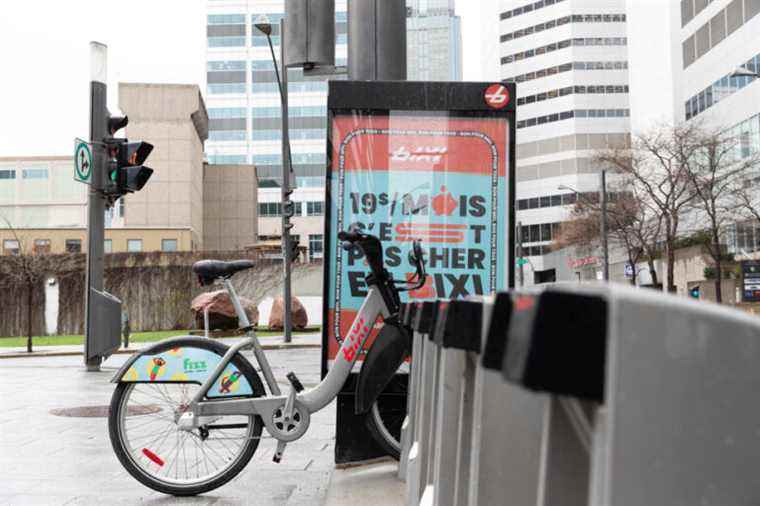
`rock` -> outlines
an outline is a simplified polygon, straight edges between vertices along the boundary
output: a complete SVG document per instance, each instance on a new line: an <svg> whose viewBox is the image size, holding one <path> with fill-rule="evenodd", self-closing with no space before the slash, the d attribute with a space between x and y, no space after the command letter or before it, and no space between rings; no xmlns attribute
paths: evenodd
<svg viewBox="0 0 760 506"><path fill-rule="evenodd" d="M291 308L292 312L292 329L304 330L308 324L308 317L304 307L296 297L292 297L292 304ZM274 300L270 314L269 321L269 326L271 329L282 330L284 327L283 317L284 311L284 298L280 296Z"/></svg>
<svg viewBox="0 0 760 506"><path fill-rule="evenodd" d="M209 311L209 326L210 330L227 330L236 329L240 327L236 313L228 293L224 289L211 292L206 292L199 295L192 301L191 306L194 316L197 328L204 329L204 312L207 307ZM258 308L254 302L244 297L240 297L241 304L250 322L255 326L258 324L259 316Z"/></svg>

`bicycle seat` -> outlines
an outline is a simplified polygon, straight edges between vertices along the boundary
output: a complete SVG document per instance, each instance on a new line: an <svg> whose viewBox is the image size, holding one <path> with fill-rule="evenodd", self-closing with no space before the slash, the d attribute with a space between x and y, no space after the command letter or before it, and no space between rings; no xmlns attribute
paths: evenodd
<svg viewBox="0 0 760 506"><path fill-rule="evenodd" d="M254 267L255 263L250 260L238 260L228 262L216 260L202 260L193 264L192 269L197 275L202 285L211 284L215 279L222 278L228 278L238 272Z"/></svg>

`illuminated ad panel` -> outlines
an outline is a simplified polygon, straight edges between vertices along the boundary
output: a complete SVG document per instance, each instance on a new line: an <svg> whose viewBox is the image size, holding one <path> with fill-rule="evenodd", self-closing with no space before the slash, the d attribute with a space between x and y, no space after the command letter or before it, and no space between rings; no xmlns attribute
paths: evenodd
<svg viewBox="0 0 760 506"><path fill-rule="evenodd" d="M463 297L488 294L514 285L514 147L514 86L485 83L330 82L327 190L325 234L324 370L334 358L366 294L368 268L360 251L343 251L336 234L354 225L380 238L384 251L384 264L396 280L411 279L415 270L408 257L414 239L421 239L426 258L427 282L420 290L402 293L402 302ZM376 323L376 333L382 322Z"/></svg>

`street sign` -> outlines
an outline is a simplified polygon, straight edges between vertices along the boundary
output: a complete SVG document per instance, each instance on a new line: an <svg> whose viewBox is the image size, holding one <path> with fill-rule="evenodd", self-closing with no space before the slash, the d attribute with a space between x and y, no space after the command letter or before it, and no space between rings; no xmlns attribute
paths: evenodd
<svg viewBox="0 0 760 506"><path fill-rule="evenodd" d="M517 261L517 265L519 266L523 266L528 264L529 263L528 259L523 257L524 258L519 258Z"/></svg>
<svg viewBox="0 0 760 506"><path fill-rule="evenodd" d="M486 89L484 93L484 98L487 105L493 109L500 110L509 105L510 97L507 87L502 84L493 84Z"/></svg>
<svg viewBox="0 0 760 506"><path fill-rule="evenodd" d="M626 263L624 269L624 273L626 278L632 278L634 275L634 270L633 266L629 263Z"/></svg>
<svg viewBox="0 0 760 506"><path fill-rule="evenodd" d="M742 279L742 302L755 302L760 301L760 261L755 260L741 261Z"/></svg>
<svg viewBox="0 0 760 506"><path fill-rule="evenodd" d="M74 179L87 184L91 183L92 170L93 160L92 151L89 143L77 138L75 141L75 149L74 158L75 166Z"/></svg>

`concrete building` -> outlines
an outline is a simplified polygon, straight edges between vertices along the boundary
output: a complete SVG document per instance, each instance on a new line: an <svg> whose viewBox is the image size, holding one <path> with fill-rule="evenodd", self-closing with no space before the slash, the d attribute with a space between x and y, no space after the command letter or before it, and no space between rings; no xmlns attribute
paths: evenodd
<svg viewBox="0 0 760 506"><path fill-rule="evenodd" d="M455 15L455 0L407 0L407 79L413 81L461 81L463 72L462 63L462 37L460 17Z"/></svg>
<svg viewBox="0 0 760 506"><path fill-rule="evenodd" d="M106 211L105 252L224 250L241 249L257 242L257 179L252 165L216 166L204 164L203 144L207 136L208 118L199 87L195 85L119 84L119 86L119 107L130 118L126 133L127 138L144 140L155 146L146 164L155 170L148 184L139 192L128 195L118 201L113 209ZM1 158L0 163L0 239L4 254L20 250L60 253L86 251L87 186L73 179L73 158L65 157Z"/></svg>
<svg viewBox="0 0 760 506"><path fill-rule="evenodd" d="M255 164L258 172L262 238L279 237L281 233L278 207L281 176L281 126L280 99L269 47L266 38L252 25L258 16L265 14L273 25L272 41L278 59L280 50L279 23L284 13L284 1L270 0L241 2L237 0L207 0L206 56L209 139L206 145L207 160L213 164ZM298 190L293 193L293 200L305 211L324 201L324 187L326 156L326 104L327 86L325 78L306 78L300 69L289 69L288 75L290 130L293 166ZM347 47L347 0L336 0L336 65L346 65ZM323 234L322 219L295 219L292 233L300 237L302 246L307 237Z"/></svg>
<svg viewBox="0 0 760 506"><path fill-rule="evenodd" d="M542 257L562 222L566 220L579 192L594 192L599 190L599 169L590 161L594 151L612 145L625 145L629 138L629 102L626 9L625 0L561 0L549 1L501 0L499 16L500 72L502 80L518 83L517 112L517 220L523 224L522 234L526 253L538 273L544 270Z"/></svg>
<svg viewBox="0 0 760 506"><path fill-rule="evenodd" d="M632 74L631 86L632 104L631 121L634 131L646 130L660 122L675 123L698 120L704 127L729 131L739 139L738 155L744 158L760 152L760 79L751 76L739 77L732 75L740 68L755 74L760 72L760 0L675 0L655 1L627 0L630 55ZM756 257L760 248L760 228L753 221L729 227L725 238L729 252ZM658 16L650 16L653 8L657 8ZM651 58L654 51L663 58Z"/></svg>

